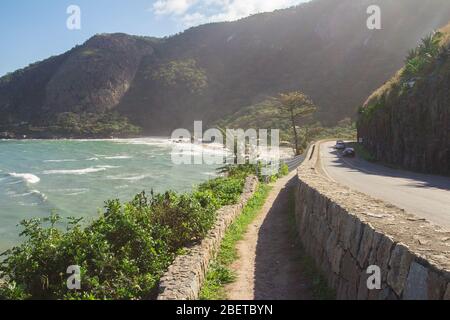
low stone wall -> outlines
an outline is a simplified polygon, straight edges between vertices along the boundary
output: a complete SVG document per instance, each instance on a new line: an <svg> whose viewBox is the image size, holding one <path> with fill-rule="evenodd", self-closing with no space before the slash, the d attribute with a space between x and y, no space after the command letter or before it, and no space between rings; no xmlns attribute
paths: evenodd
<svg viewBox="0 0 450 320"><path fill-rule="evenodd" d="M198 299L199 293L207 272L209 264L216 255L219 249L224 236L227 229L241 212L249 200L254 194L258 185L258 179L254 175L246 179L243 193L238 204L221 208L217 213L217 221L212 229L201 243L190 248L185 255L178 256L161 279L160 284L160 293L157 300L193 300Z"/></svg>
<svg viewBox="0 0 450 320"><path fill-rule="evenodd" d="M329 286L336 291L337 299L356 299L360 300L393 299L450 300L450 233L394 206L375 199L330 181L316 171L318 159L316 154L309 155L299 170L299 181L296 194L296 221L300 239L307 253L314 258L317 265L328 279ZM368 277L372 275L367 273L369 266L378 266L381 271L381 290L369 290L367 284Z"/></svg>

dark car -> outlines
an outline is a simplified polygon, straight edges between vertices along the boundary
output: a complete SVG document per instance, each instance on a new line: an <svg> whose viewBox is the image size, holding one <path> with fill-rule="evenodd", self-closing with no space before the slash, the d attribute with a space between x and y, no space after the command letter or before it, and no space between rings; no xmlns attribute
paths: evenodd
<svg viewBox="0 0 450 320"><path fill-rule="evenodd" d="M356 155L356 153L354 149L352 148L347 148L343 151L342 155L345 157L355 157Z"/></svg>
<svg viewBox="0 0 450 320"><path fill-rule="evenodd" d="M345 143L343 143L345 142L340 140L336 142L335 149L340 150L344 150L346 147Z"/></svg>

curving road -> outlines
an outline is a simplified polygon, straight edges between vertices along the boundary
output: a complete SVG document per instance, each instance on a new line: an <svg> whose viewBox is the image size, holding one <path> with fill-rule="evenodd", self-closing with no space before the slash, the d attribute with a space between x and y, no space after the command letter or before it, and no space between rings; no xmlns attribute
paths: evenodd
<svg viewBox="0 0 450 320"><path fill-rule="evenodd" d="M450 229L450 178L439 176L414 173L406 171L393 169L365 161L359 158L343 158L333 147L336 142L324 142L320 144L320 165L323 172L328 178L351 188L395 205L409 212L440 226Z"/></svg>

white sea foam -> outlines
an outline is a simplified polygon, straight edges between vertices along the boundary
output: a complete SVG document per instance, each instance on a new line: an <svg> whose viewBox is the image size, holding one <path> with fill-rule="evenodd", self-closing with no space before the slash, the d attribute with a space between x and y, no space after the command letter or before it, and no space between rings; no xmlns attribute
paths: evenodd
<svg viewBox="0 0 450 320"><path fill-rule="evenodd" d="M120 155L116 156L108 156L103 159L110 160L117 160L126 159L130 159L133 157L126 155Z"/></svg>
<svg viewBox="0 0 450 320"><path fill-rule="evenodd" d="M39 205L39 203L28 203L19 201L19 202L16 203L20 206L29 207L35 207Z"/></svg>
<svg viewBox="0 0 450 320"><path fill-rule="evenodd" d="M48 163L56 163L71 162L75 162L78 160L72 159L62 159L60 160L46 160L43 162Z"/></svg>
<svg viewBox="0 0 450 320"><path fill-rule="evenodd" d="M226 156L230 154L230 153L223 145L215 143L211 144L200 144L182 143L174 145L173 154L178 155L190 155L194 156L205 155L211 155Z"/></svg>
<svg viewBox="0 0 450 320"><path fill-rule="evenodd" d="M97 166L98 168L113 169L117 168L121 168L121 166L115 166L107 165L103 165L101 166Z"/></svg>
<svg viewBox="0 0 450 320"><path fill-rule="evenodd" d="M80 188L76 189L76 188L74 189L64 189L64 195L67 196L75 196L87 193L90 190L86 188Z"/></svg>
<svg viewBox="0 0 450 320"><path fill-rule="evenodd" d="M115 142L120 144L139 145L145 145L163 147L170 147L173 143L170 139L164 138L142 138L138 139L121 139L115 140Z"/></svg>
<svg viewBox="0 0 450 320"><path fill-rule="evenodd" d="M22 183L23 181L21 178L20 180L6 183L4 184L8 185L14 185Z"/></svg>
<svg viewBox="0 0 450 320"><path fill-rule="evenodd" d="M10 191L6 192L6 194L13 198L23 197L28 196L33 194L33 192L28 192L21 194L19 194L13 191Z"/></svg>
<svg viewBox="0 0 450 320"><path fill-rule="evenodd" d="M6 192L6 195L10 196L12 198L21 198L29 196L36 196L43 202L45 202L47 200L47 196L43 193L42 193L38 190L32 190L28 192L22 193L17 193L17 192L13 190L10 190Z"/></svg>
<svg viewBox="0 0 450 320"><path fill-rule="evenodd" d="M54 174L65 175L82 175L104 171L108 170L106 169L121 168L117 166L110 166L106 165L104 166L99 166L82 169L73 169L53 170L47 170L42 173L48 175Z"/></svg>
<svg viewBox="0 0 450 320"><path fill-rule="evenodd" d="M132 181L138 181L151 177L151 175L137 175L135 176L108 176L107 179L110 180L115 180Z"/></svg>
<svg viewBox="0 0 450 320"><path fill-rule="evenodd" d="M215 172L202 172L203 175L210 176L216 176L219 175Z"/></svg>
<svg viewBox="0 0 450 320"><path fill-rule="evenodd" d="M38 190L31 190L31 194L36 195L44 202L47 201L47 196L43 193L42 193Z"/></svg>
<svg viewBox="0 0 450 320"><path fill-rule="evenodd" d="M39 182L40 180L40 178L35 175L28 173L10 173L8 174L12 177L19 178L26 182L27 183L31 184L35 184Z"/></svg>
<svg viewBox="0 0 450 320"><path fill-rule="evenodd" d="M69 170L48 170L43 172L43 174L49 175L54 174L59 174L64 175L62 174L73 175L82 175L92 173L94 173L107 170L105 169L107 168L99 167L95 167L90 168L81 169Z"/></svg>
<svg viewBox="0 0 450 320"><path fill-rule="evenodd" d="M124 189L129 188L129 185L122 185L114 187L114 189Z"/></svg>

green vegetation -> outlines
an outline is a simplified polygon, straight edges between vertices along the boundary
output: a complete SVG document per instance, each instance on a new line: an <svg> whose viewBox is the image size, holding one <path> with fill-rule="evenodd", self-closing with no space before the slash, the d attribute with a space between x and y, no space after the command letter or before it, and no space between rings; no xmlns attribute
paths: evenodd
<svg viewBox="0 0 450 320"><path fill-rule="evenodd" d="M110 113L99 113L101 114L85 113L79 114L68 112L66 113L62 113L57 116L56 125L49 128L51 131L64 134L78 136L100 136L123 135L137 135L141 129L129 123L128 119L119 115L120 114L114 112Z"/></svg>
<svg viewBox="0 0 450 320"><path fill-rule="evenodd" d="M98 55L100 52L100 50L96 49L84 49L86 50L82 50L80 54L81 56L85 56L86 57Z"/></svg>
<svg viewBox="0 0 450 320"><path fill-rule="evenodd" d="M334 138L339 138L347 140L356 140L357 132L356 127L356 123L349 118L346 118L340 121L339 121L337 125L332 127L322 127L318 122L300 129L300 135L302 138L303 143L302 146L305 149L310 142L318 140Z"/></svg>
<svg viewBox="0 0 450 320"><path fill-rule="evenodd" d="M0 124L0 131L12 132L41 138L51 138L60 137L81 138L102 137L109 138L112 136L117 137L126 137L139 135L142 129L134 125L126 118L115 112L106 113L83 113L79 114L70 112L65 112L57 115L55 119L47 120L38 124L31 124L26 122L15 124Z"/></svg>
<svg viewBox="0 0 450 320"><path fill-rule="evenodd" d="M242 240L249 226L259 214L272 188L270 185L262 184L244 209L242 213L228 229L217 257L211 264L208 271L205 282L200 293L200 299L205 300L223 300L227 299L225 288L226 285L234 282L236 278L235 272L231 269L231 265L239 258L236 246L238 242ZM304 252L298 240L294 213L295 209L295 198L294 189L290 188L288 208L289 214L290 234L293 242L299 247L298 261L306 275L312 282L313 298L319 300L330 300L335 299L335 293L328 287L326 279L323 274L319 271L313 260Z"/></svg>
<svg viewBox="0 0 450 320"><path fill-rule="evenodd" d="M450 24L440 30L422 39L418 47L410 51L405 60L405 66L391 79L371 95L360 109L357 126L360 137L366 150L356 150L369 161L375 159L385 165L419 172L448 175L450 171L448 148L449 144L448 135L448 122L443 120L448 112L450 68Z"/></svg>
<svg viewBox="0 0 450 320"><path fill-rule="evenodd" d="M218 178L207 182L200 186L199 191L204 192L212 192L219 202L217 204L219 207L235 203L239 200L239 197L244 185L244 180L245 176L235 177L240 173L235 173L229 176L234 178Z"/></svg>
<svg viewBox="0 0 450 320"><path fill-rule="evenodd" d="M298 91L284 94L280 94L278 100L279 104L279 108L281 112L281 117L288 118L291 124L294 140L294 150L296 155L300 155L303 151L300 146L299 134L297 128L298 125L301 120L309 117L315 113L317 109L312 100L303 93Z"/></svg>
<svg viewBox="0 0 450 320"><path fill-rule="evenodd" d="M229 227L223 240L218 254L210 266L204 283L200 293L200 299L205 300L217 300L226 299L224 288L225 284L232 283L235 279L235 274L230 268L231 264L238 259L238 255L236 247L237 242L242 239L248 227L260 212L272 188L269 184L262 183L236 220ZM261 174L261 165L254 166L250 165L245 165L241 166L227 166L222 170L233 176L240 176L244 175L257 174L262 182L263 180ZM289 173L288 167L283 163L277 176L270 177L268 181L273 182Z"/></svg>
<svg viewBox="0 0 450 320"><path fill-rule="evenodd" d="M322 127L332 125L346 117L355 115L355 107L363 103L362 99L388 74L396 71L396 63L427 29L447 23L450 1L397 0L387 2L384 10L399 13L394 15L386 15L386 25L391 25L390 31L370 40L368 48L355 39L366 39L366 29L360 27L361 22L353 17L352 1L314 4L264 14L239 21L208 25L191 29L179 34L160 39L119 34L100 34L61 55L43 61L4 77L0 77L0 123L13 124L24 122L37 126L50 117L54 117L62 110L77 113L84 110L94 113L116 109L151 135L163 135L173 128L187 128L194 120L203 119L208 125L277 93L300 89L309 95L321 107L315 118ZM343 16L334 26L334 37L311 36L322 16L333 17L339 9ZM422 19L408 18L419 12ZM291 135L287 121L286 135ZM294 140L282 139L294 145ZM272 128L279 128L277 122Z"/></svg>
<svg viewBox="0 0 450 320"><path fill-rule="evenodd" d="M189 59L183 60L170 61L170 62L160 66L156 71L151 72L151 78L156 81L160 81L164 85L172 88L181 86L187 88L192 93L200 93L208 86L208 79L204 70L198 67L196 61L193 59Z"/></svg>
<svg viewBox="0 0 450 320"><path fill-rule="evenodd" d="M203 238L215 222L216 212L221 206L236 203L243 188L247 167L241 171L238 166L229 171L234 173L228 177L216 179L201 185L191 193L181 194L169 192L147 196L144 192L138 195L130 202L123 204L116 200L106 202L105 213L86 226L81 219L69 218L65 223L58 215L53 214L47 219L34 219L22 222L24 243L2 254L4 260L0 262L0 279L6 279L6 284L0 286L0 299L148 299L155 298L159 279L178 253L182 252L183 248L197 242ZM82 290L68 291L66 284L66 269L73 264L81 267Z"/></svg>
<svg viewBox="0 0 450 320"><path fill-rule="evenodd" d="M416 48L409 52L405 62L405 67L401 76L406 79L410 79L413 77L419 76L422 71L429 65L433 62L435 58L439 55L441 46L440 45L444 34L440 32L436 32L430 35L429 35L421 40L421 44Z"/></svg>
<svg viewBox="0 0 450 320"><path fill-rule="evenodd" d="M280 112L279 107L272 98L263 102L247 107L217 123L217 127L235 129L241 128L244 129L248 128L261 129L280 129L280 138L282 146L291 147L295 150L295 140L291 122L289 117L280 117ZM305 150L311 141L330 138L339 138L351 140L356 139L356 124L349 118L345 118L339 121L335 126L327 127L313 117L309 117L303 120L302 125L296 127L298 138L298 146L301 153Z"/></svg>
<svg viewBox="0 0 450 320"><path fill-rule="evenodd" d="M254 165L249 164L241 165L231 165L221 168L219 168L219 172L228 176L239 177L245 177L251 175L256 175L259 179L259 181L265 183L270 182L274 182L278 179L288 174L289 172L289 168L285 163L281 163L277 174L270 176L266 176L262 174L263 166L261 163Z"/></svg>
<svg viewBox="0 0 450 320"><path fill-rule="evenodd" d="M259 213L264 204L271 189L269 185L261 184L253 197L244 209L242 213L228 229L220 248L217 258L212 262L207 274L206 279L200 294L200 299L205 300L218 300L227 299L224 290L224 285L233 282L235 278L234 272L230 269L230 265L238 258L236 247L237 242L242 239L248 227Z"/></svg>
<svg viewBox="0 0 450 320"><path fill-rule="evenodd" d="M367 161L371 162L375 162L376 160L376 158L360 143L352 143L351 146L352 147L355 149L357 156Z"/></svg>
<svg viewBox="0 0 450 320"><path fill-rule="evenodd" d="M376 111L386 107L388 100L395 100L414 89L417 83L424 79L431 72L440 56L447 56L447 50L443 44L446 41L444 32L434 32L421 40L421 44L414 49L410 50L405 60L405 65L403 69L399 71L395 77L389 81L372 95L365 104L359 109L360 121L370 120Z"/></svg>

